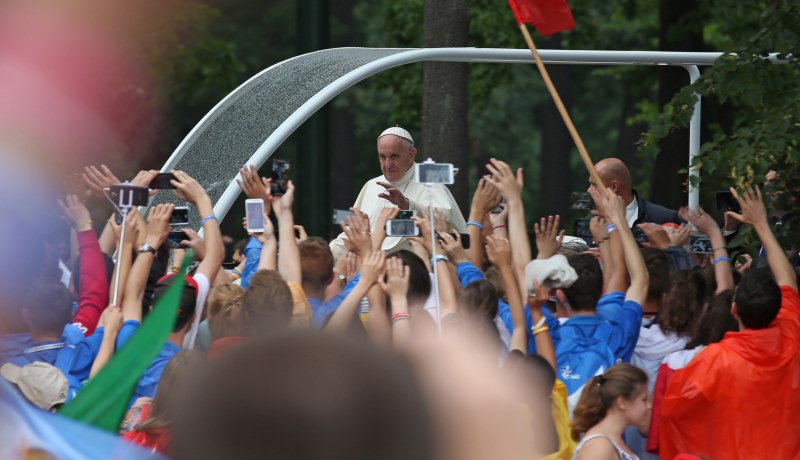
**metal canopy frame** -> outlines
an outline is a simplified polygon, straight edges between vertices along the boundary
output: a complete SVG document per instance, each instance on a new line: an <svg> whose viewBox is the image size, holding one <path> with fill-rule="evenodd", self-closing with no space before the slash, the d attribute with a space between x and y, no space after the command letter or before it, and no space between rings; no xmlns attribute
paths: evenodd
<svg viewBox="0 0 800 460"><path fill-rule="evenodd" d="M264 141L252 155L247 163L260 168L270 156L298 127L332 99L360 81L385 70L407 64L425 61L445 61L458 62L532 64L534 60L529 50L494 49L488 48L428 48L424 49L399 49L385 50L393 53L355 68L332 82L311 97L281 123ZM538 50L544 63L555 65L664 65L684 67L689 75L689 83L693 83L700 75L698 66L712 65L723 53L707 52L614 51L579 50ZM182 147L208 119L212 120L218 108L254 80L266 72L289 61L301 59L319 53L330 53L339 50L360 50L351 47L319 51L295 57L264 70L250 79L223 99L188 135L162 169L168 170L174 167L183 155ZM700 148L700 124L701 102L698 95L690 122L689 156L689 174L697 176L697 172L691 165ZM227 213L241 191L235 181L231 181L214 206L215 214L221 218ZM696 207L699 203L699 188L693 185L689 181L689 207Z"/></svg>

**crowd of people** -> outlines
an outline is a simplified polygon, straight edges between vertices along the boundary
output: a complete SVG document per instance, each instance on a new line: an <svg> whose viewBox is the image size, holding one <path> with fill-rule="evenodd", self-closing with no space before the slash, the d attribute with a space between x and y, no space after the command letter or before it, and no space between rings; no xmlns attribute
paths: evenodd
<svg viewBox="0 0 800 460"><path fill-rule="evenodd" d="M622 161L608 157L595 165L603 185L590 180L588 191L594 204L587 238L566 236L558 215L536 219L531 235L522 200L523 171L493 158L477 184L466 220L445 185L422 185L413 177L417 151L410 133L397 127L385 130L376 141L382 174L366 183L338 237L332 241L298 232L292 209L297 190L291 180L284 194L273 196L270 178L260 178L255 167L242 167L238 181L247 198L264 200L264 231L245 235L233 248L235 268L224 268L225 246L210 198L200 183L184 172L174 170L173 193L202 217L202 236L189 228L177 248L167 243L174 204L162 204L130 213L121 225L112 211L102 227L93 223L92 203L107 203L104 189L121 181L107 168L90 166L59 203L73 235L62 248L43 240L46 257L24 300L4 310L0 339L0 375L32 404L54 413L70 405L147 323L177 280L183 285L170 333L134 387L117 431L125 440L174 458L409 459L545 458L550 459L796 458L800 453L800 307L795 269L773 233L760 189L731 190L742 210L728 213L723 228L701 208L673 211L646 201L633 188L631 175ZM738 223L752 227L762 244L761 259L732 260L726 237ZM403 210L414 210L419 237L386 236L386 223ZM711 254L695 254L686 250L692 232L708 236ZM147 187L159 172L142 170L130 183Z"/></svg>

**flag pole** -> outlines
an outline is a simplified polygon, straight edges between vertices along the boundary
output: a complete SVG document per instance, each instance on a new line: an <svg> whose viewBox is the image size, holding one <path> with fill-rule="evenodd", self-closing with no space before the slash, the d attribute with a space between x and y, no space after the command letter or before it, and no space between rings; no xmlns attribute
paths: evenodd
<svg viewBox="0 0 800 460"><path fill-rule="evenodd" d="M606 187L598 174L580 137L555 87L552 82L548 73L541 59L525 23L521 23L519 26L523 36L533 56L539 71L551 96L554 101L563 120L578 149L582 159L593 180L600 188Z"/></svg>

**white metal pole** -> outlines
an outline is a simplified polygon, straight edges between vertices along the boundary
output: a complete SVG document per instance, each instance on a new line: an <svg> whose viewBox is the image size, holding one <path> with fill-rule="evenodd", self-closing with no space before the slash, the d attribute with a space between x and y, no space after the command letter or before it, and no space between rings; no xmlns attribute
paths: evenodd
<svg viewBox="0 0 800 460"><path fill-rule="evenodd" d="M434 281L433 284L434 296L437 324L438 335L441 339L442 331L442 320L440 310L440 304L438 282L438 264L436 258L436 247L435 226L433 206L433 184L429 183L425 183L428 190L429 204L429 220L431 243L431 262L433 266Z"/></svg>
<svg viewBox="0 0 800 460"><path fill-rule="evenodd" d="M699 182L696 186L692 184L692 180L699 181L699 174L696 168L693 167L694 159L698 154L700 149L701 111L701 98L699 94L695 94L695 103L692 116L690 121L689 148L689 175L688 198L688 205L690 209L697 209L699 206ZM695 65L685 65L684 67L689 73L690 79L690 83L694 83L699 78L700 74L698 67Z"/></svg>

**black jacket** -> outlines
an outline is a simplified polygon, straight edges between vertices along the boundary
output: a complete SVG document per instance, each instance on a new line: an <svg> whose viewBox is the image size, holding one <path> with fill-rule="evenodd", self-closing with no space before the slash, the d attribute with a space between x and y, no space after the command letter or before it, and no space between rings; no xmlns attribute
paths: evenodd
<svg viewBox="0 0 800 460"><path fill-rule="evenodd" d="M677 212L660 205L648 202L641 197L634 188L633 193L638 205L638 216L634 223L634 226L641 223L650 223L663 224L668 222L672 222L678 224L682 222L678 216Z"/></svg>

